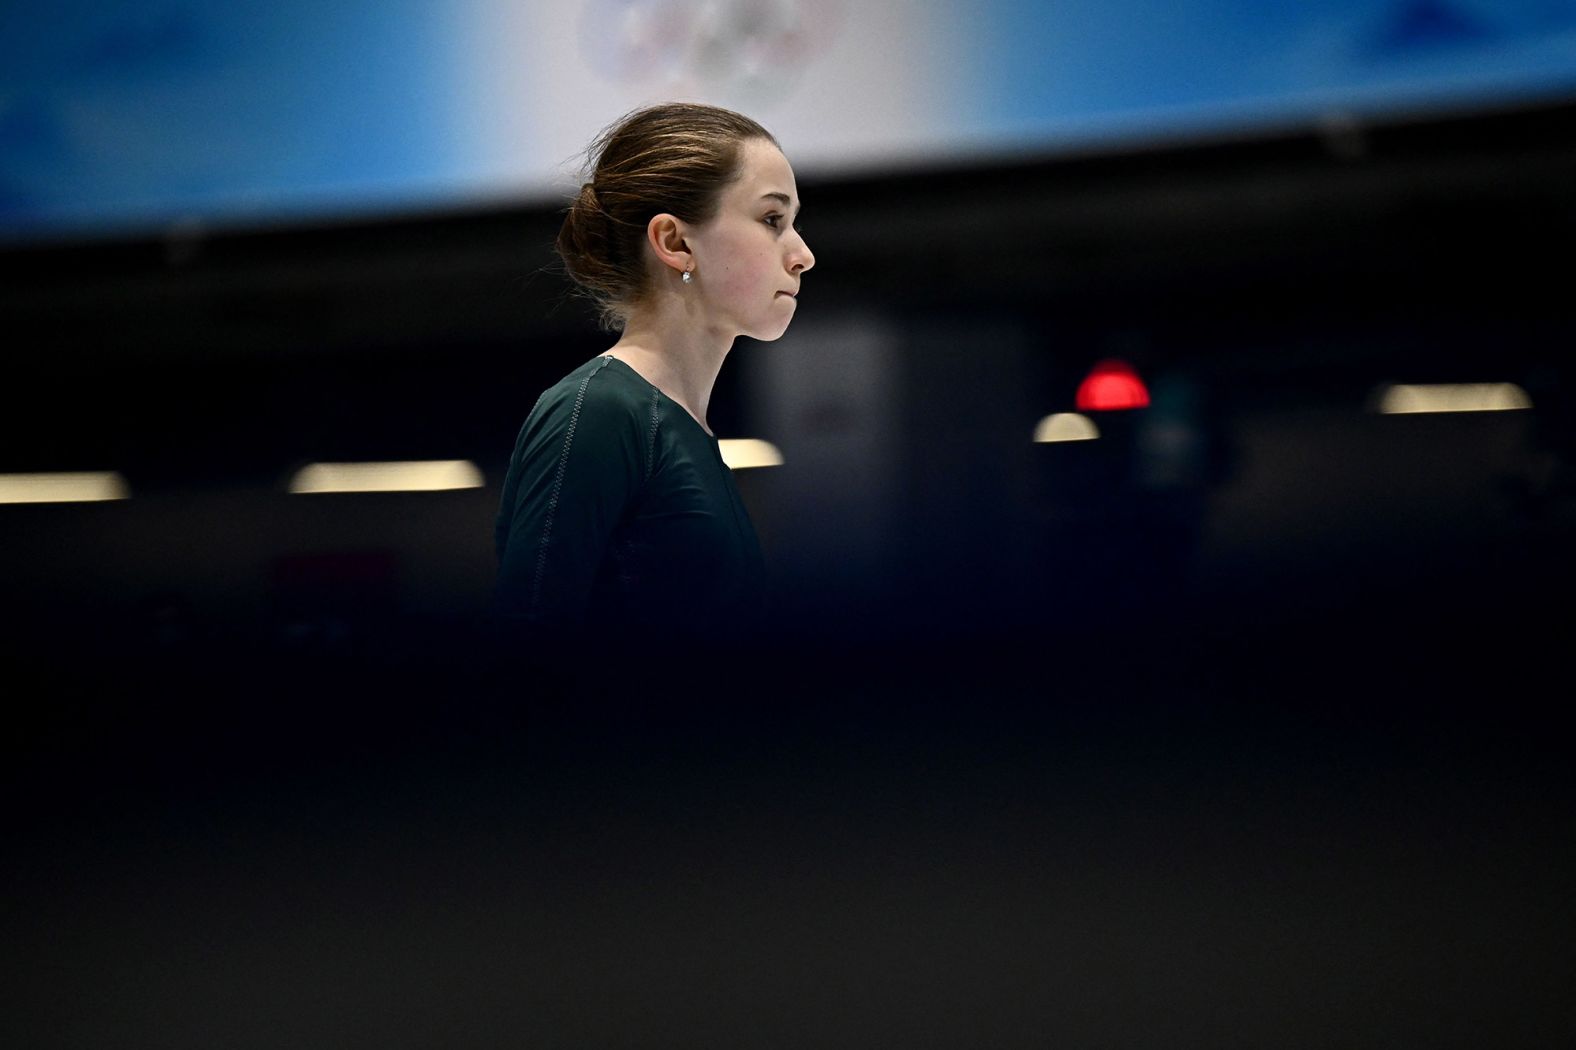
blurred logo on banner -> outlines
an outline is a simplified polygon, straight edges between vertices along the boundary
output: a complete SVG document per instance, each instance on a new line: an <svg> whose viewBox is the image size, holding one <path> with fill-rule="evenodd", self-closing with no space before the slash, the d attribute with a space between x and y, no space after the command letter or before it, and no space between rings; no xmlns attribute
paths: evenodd
<svg viewBox="0 0 1576 1050"><path fill-rule="evenodd" d="M742 95L779 91L797 81L816 56L826 52L842 20L841 0L591 0L583 9L580 24L580 44L586 65L622 86L643 87L689 82L706 91Z"/></svg>

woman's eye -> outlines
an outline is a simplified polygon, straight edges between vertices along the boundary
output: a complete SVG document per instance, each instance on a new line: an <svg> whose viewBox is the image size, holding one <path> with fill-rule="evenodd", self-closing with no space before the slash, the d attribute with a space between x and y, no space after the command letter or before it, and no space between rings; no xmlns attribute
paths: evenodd
<svg viewBox="0 0 1576 1050"><path fill-rule="evenodd" d="M771 228L776 229L778 228L781 220L781 216L777 214L770 214L765 219L765 221Z"/></svg>

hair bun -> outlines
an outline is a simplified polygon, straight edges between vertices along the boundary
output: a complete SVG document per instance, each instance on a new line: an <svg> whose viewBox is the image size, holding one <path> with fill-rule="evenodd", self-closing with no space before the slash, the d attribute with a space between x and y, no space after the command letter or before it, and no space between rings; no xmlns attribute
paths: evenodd
<svg viewBox="0 0 1576 1050"><path fill-rule="evenodd" d="M606 214L593 182L582 183L579 193L569 207L569 218L582 232L605 222Z"/></svg>
<svg viewBox="0 0 1576 1050"><path fill-rule="evenodd" d="M585 182L568 208L557 241L559 253L573 278L589 288L606 292L615 292L607 260L614 250L609 241L608 218L592 182Z"/></svg>

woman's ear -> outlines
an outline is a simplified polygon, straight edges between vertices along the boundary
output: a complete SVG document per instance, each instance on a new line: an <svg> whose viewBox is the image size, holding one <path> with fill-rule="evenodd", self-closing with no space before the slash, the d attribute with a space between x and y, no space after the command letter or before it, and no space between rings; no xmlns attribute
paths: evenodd
<svg viewBox="0 0 1576 1050"><path fill-rule="evenodd" d="M693 268L693 262L686 238L686 224L670 213L658 213L648 222L646 233L648 243L660 264L680 273Z"/></svg>

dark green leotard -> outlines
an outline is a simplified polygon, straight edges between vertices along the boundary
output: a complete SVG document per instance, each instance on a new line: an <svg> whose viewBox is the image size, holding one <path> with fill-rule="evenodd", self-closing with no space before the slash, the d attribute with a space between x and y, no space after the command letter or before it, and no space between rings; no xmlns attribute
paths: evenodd
<svg viewBox="0 0 1576 1050"><path fill-rule="evenodd" d="M580 366L541 396L519 432L504 484L495 533L500 569L497 597L500 611L508 618L553 632L578 632L603 626L638 626L653 632L709 635L753 630L763 614L765 568L759 542L717 441L689 413L624 362L604 354Z"/></svg>

